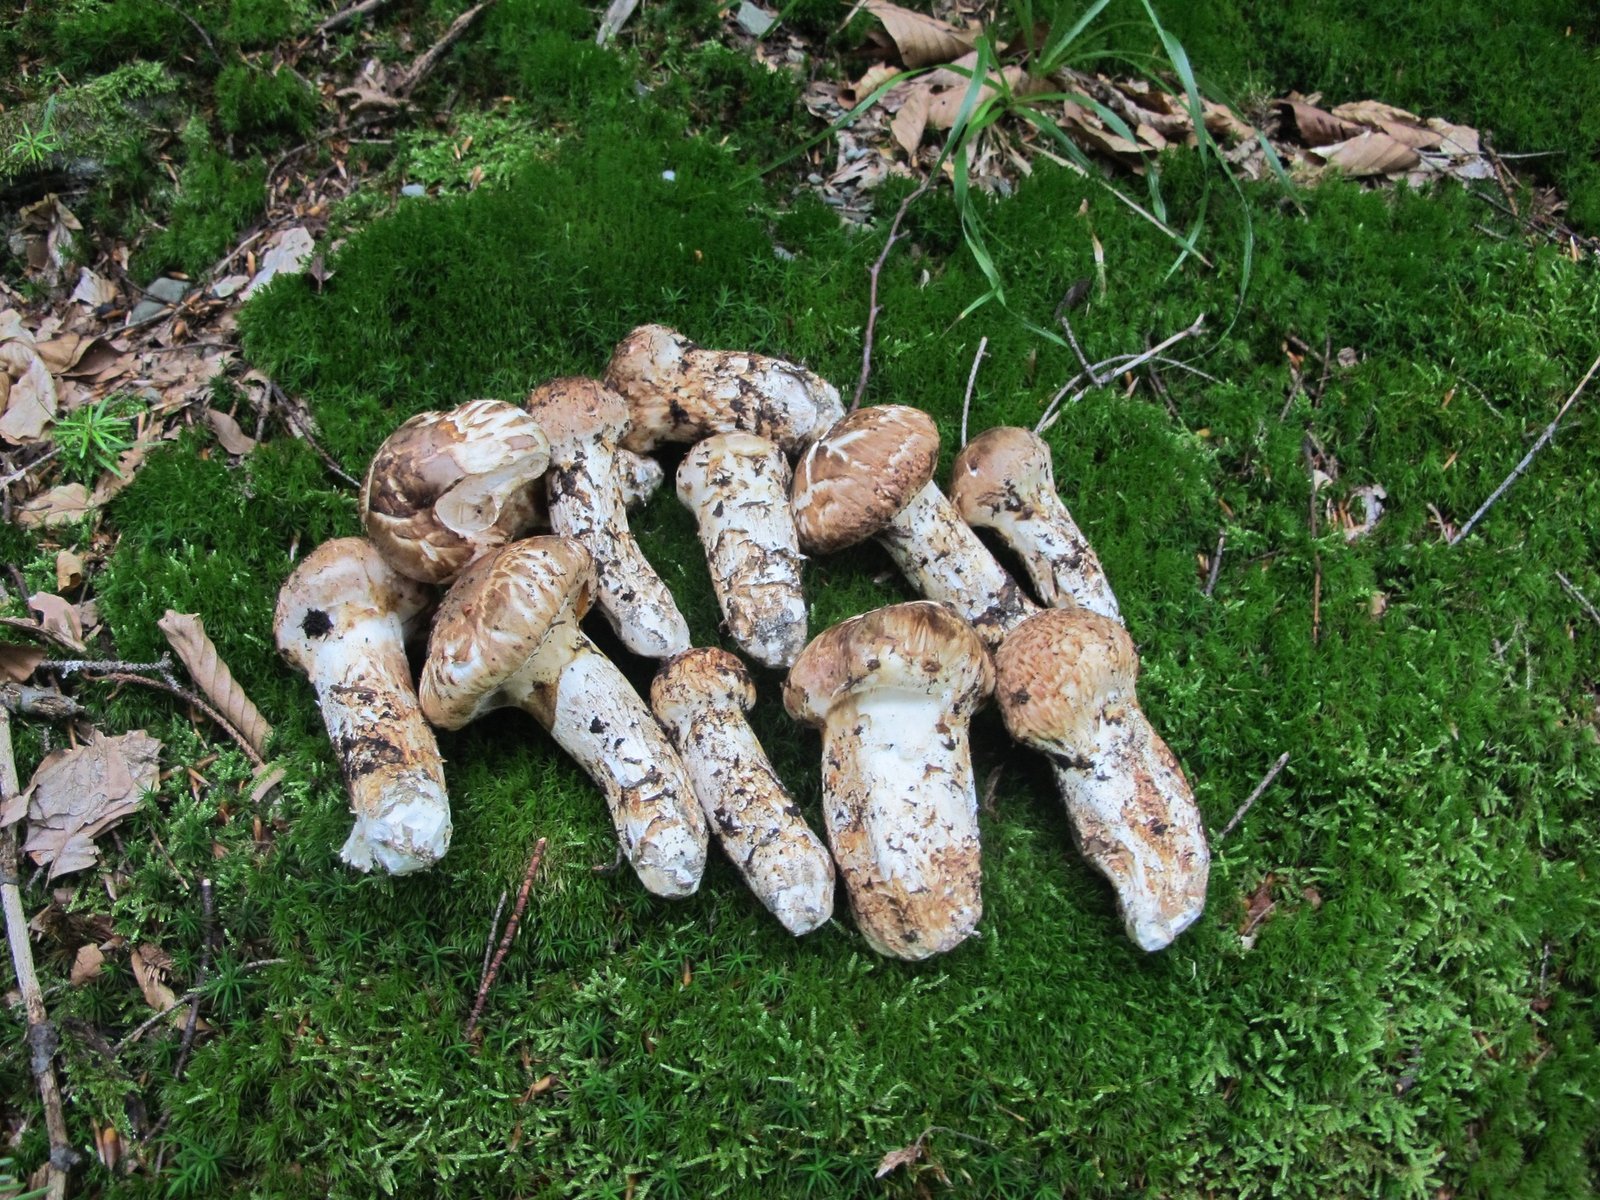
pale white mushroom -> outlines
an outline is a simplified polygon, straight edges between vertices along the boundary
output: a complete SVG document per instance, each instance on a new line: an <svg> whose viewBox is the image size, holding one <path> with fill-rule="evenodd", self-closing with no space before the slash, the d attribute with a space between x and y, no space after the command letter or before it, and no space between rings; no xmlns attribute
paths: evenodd
<svg viewBox="0 0 1600 1200"><path fill-rule="evenodd" d="M473 400L448 412L424 412L406 421L385 440L370 464L360 496L360 511L368 535L384 558L402 575L428 583L446 583L478 557L496 549L531 529L536 521L537 483L549 463L548 445L537 423L517 406L494 400Z"/></svg>
<svg viewBox="0 0 1600 1200"><path fill-rule="evenodd" d="M755 704L755 689L748 672L734 655L719 648L696 648L664 662L651 687L651 706L677 747L711 829L752 891L787 930L798 936L818 928L832 916L835 871L827 849L806 822L773 769L744 714Z"/></svg>
<svg viewBox="0 0 1600 1200"><path fill-rule="evenodd" d="M1083 608L1047 610L1022 623L1008 636L996 654L997 698L1011 736L1045 754L1051 761L1078 845L1087 859L1111 881L1128 936L1147 952L1163 948L1199 917L1205 904L1210 854L1202 817L1178 761L1139 708L1135 689L1138 661L1130 636L1120 623Z"/></svg>
<svg viewBox="0 0 1600 1200"><path fill-rule="evenodd" d="M498 707L517 707L533 716L599 785L605 794L623 853L648 891L677 898L696 891L706 859L707 826L678 755L648 708L623 675L582 632L579 623L595 598L594 560L581 543L565 537L536 537L513 544L469 567L447 593L436 617L419 691L427 720L453 730Z"/></svg>
<svg viewBox="0 0 1600 1200"><path fill-rule="evenodd" d="M696 443L713 433L741 430L771 439L791 457L844 414L837 390L817 375L785 360L747 352L704 350L671 329L653 324L634 329L615 349L605 375L606 384L628 400L633 422L622 443L626 448L644 452L663 442Z"/></svg>
<svg viewBox="0 0 1600 1200"><path fill-rule="evenodd" d="M628 525L615 465L616 442L628 426L628 408L621 398L596 380L564 377L541 386L530 394L526 407L550 441L551 466L546 481L552 531L583 543L594 557L599 591L597 604L625 646L634 653L650 658L665 658L690 648L689 629L671 594L641 550Z"/></svg>
<svg viewBox="0 0 1600 1200"><path fill-rule="evenodd" d="M795 470L791 499L801 547L808 554L832 553L876 535L918 592L955 608L993 649L1011 626L1038 610L931 481L938 454L938 432L930 416L909 406L887 405L858 409L836 424L804 453Z"/></svg>
<svg viewBox="0 0 1600 1200"><path fill-rule="evenodd" d="M805 648L784 683L784 705L796 719L823 729L823 810L828 837L860 931L874 950L901 958L920 959L953 948L973 932L982 914L979 831L968 739L968 719L993 690L995 668L973 628L941 604L921 601L887 607L848 620L822 633Z"/></svg>
<svg viewBox="0 0 1600 1200"><path fill-rule="evenodd" d="M681 501L697 516L700 538L708 556L713 585L732 640L759 662L770 668L789 668L807 640L807 612L801 582L802 559L789 500L790 469L778 445L758 435L736 432L716 435L697 444L684 458L677 471L677 492Z"/></svg>
<svg viewBox="0 0 1600 1200"><path fill-rule="evenodd" d="M996 427L983 432L957 454L952 470L950 500L970 527L991 529L1021 558L1039 598L1048 607L1080 606L1120 621L1119 608L1100 561L1057 493L1049 448L1036 433L1021 427Z"/></svg>
<svg viewBox="0 0 1600 1200"><path fill-rule="evenodd" d="M430 589L395 572L364 538L342 538L319 545L291 574L280 591L274 622L276 645L287 660L307 676L318 694L320 709L349 793L356 824L340 853L345 862L365 872L376 864L393 875L427 868L447 852L452 826L440 755L432 732L422 717L404 649L406 630L432 604Z"/></svg>
<svg viewBox="0 0 1600 1200"><path fill-rule="evenodd" d="M647 504L664 482L665 474L663 467L655 458L618 447L615 456L615 468L625 510L629 512L636 512Z"/></svg>

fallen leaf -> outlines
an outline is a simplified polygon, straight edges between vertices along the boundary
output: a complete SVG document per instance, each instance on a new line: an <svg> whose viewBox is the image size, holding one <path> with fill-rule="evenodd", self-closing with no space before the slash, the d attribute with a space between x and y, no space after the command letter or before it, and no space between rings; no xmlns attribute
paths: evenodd
<svg viewBox="0 0 1600 1200"><path fill-rule="evenodd" d="M972 50L982 30L978 27L959 29L937 18L901 7L886 0L863 0L861 7L879 20L894 43L905 66L913 68L951 61Z"/></svg>
<svg viewBox="0 0 1600 1200"><path fill-rule="evenodd" d="M852 106L864 100L880 87L903 74L900 69L881 63L874 63L861 78L847 87L839 90L838 97L845 106Z"/></svg>
<svg viewBox="0 0 1600 1200"><path fill-rule="evenodd" d="M69 298L70 302L81 303L91 308L96 308L114 301L117 295L115 288L110 282L87 267L82 267L76 287Z"/></svg>
<svg viewBox="0 0 1600 1200"><path fill-rule="evenodd" d="M913 163L927 125L931 95L927 88L916 88L908 93L899 111L892 119L890 124L892 135Z"/></svg>
<svg viewBox="0 0 1600 1200"><path fill-rule="evenodd" d="M1325 145L1358 136L1363 132L1363 127L1358 123L1340 118L1301 100L1290 98L1275 102L1292 122L1300 137L1309 146Z"/></svg>
<svg viewBox="0 0 1600 1200"><path fill-rule="evenodd" d="M28 607L39 614L41 625L47 630L73 643L77 649L83 650L83 630L79 615L74 605L62 597L51 593L38 592L28 598Z"/></svg>
<svg viewBox="0 0 1600 1200"><path fill-rule="evenodd" d="M1379 130L1386 133L1397 141L1416 150L1436 150L1443 144L1443 135L1434 130L1402 122L1385 120L1378 124Z"/></svg>
<svg viewBox="0 0 1600 1200"><path fill-rule="evenodd" d="M0 643L0 675L13 682L25 682L46 656L44 652L36 647L7 643Z"/></svg>
<svg viewBox="0 0 1600 1200"><path fill-rule="evenodd" d="M6 805L0 824L13 824L25 811L30 825L24 850L39 864L50 866L50 878L94 865L99 855L93 839L135 811L143 794L158 784L160 743L140 729L114 738L93 731L87 744L54 751L41 762L27 788Z"/></svg>
<svg viewBox="0 0 1600 1200"><path fill-rule="evenodd" d="M67 333L36 344L36 352L53 374L64 374L76 365L97 338L75 333Z"/></svg>
<svg viewBox="0 0 1600 1200"><path fill-rule="evenodd" d="M1277 877L1269 871L1247 902L1245 917L1238 930L1247 950L1254 946L1256 931L1276 907L1276 902L1272 897L1272 889Z"/></svg>
<svg viewBox="0 0 1600 1200"><path fill-rule="evenodd" d="M1343 120L1366 125L1380 125L1386 122L1417 125L1421 123L1421 118L1406 110L1374 100L1366 100L1339 105L1331 110L1334 116Z"/></svg>
<svg viewBox="0 0 1600 1200"><path fill-rule="evenodd" d="M250 282L250 276L243 274L232 274L213 284L210 290L212 295L219 299L229 298Z"/></svg>
<svg viewBox="0 0 1600 1200"><path fill-rule="evenodd" d="M1337 144L1315 147L1310 152L1351 177L1383 175L1407 170L1418 165L1422 161L1416 150L1397 141L1386 133L1371 130Z"/></svg>
<svg viewBox="0 0 1600 1200"><path fill-rule="evenodd" d="M1355 489L1351 494L1351 501L1359 500L1362 504L1363 514L1361 521L1351 524L1345 531L1346 542L1352 542L1371 532L1381 517L1383 510L1383 502L1387 497L1386 489L1382 485L1374 484Z"/></svg>
<svg viewBox="0 0 1600 1200"><path fill-rule="evenodd" d="M235 419L228 414L208 407L204 412L204 416L220 444L229 454L239 456L248 455L256 447L257 441L244 433Z"/></svg>
<svg viewBox="0 0 1600 1200"><path fill-rule="evenodd" d="M79 521L92 510L88 489L83 483L71 483L56 486L18 506L16 511L17 523L24 528L45 528Z"/></svg>
<svg viewBox="0 0 1600 1200"><path fill-rule="evenodd" d="M1430 118L1426 123L1428 127L1441 135L1440 150L1453 156L1475 158L1482 154L1478 131L1473 127L1455 124L1436 118Z"/></svg>
<svg viewBox="0 0 1600 1200"><path fill-rule="evenodd" d="M912 1165L923 1158L925 1151L924 1141L919 1139L901 1148L889 1151L881 1159L875 1172L875 1179L881 1179L900 1167Z"/></svg>
<svg viewBox="0 0 1600 1200"><path fill-rule="evenodd" d="M263 255L260 267L242 294L243 298L248 298L278 275L299 273L312 255L314 248L314 238L304 226L294 226L277 235L270 249Z"/></svg>
<svg viewBox="0 0 1600 1200"><path fill-rule="evenodd" d="M79 947L69 973L69 982L74 986L81 986L99 975L104 962L104 955L98 946L91 943L87 943Z"/></svg>
<svg viewBox="0 0 1600 1200"><path fill-rule="evenodd" d="M38 201L21 209L19 227L23 252L30 272L52 286L58 282L72 252L74 235L83 228L78 220L56 195L51 194Z"/></svg>
<svg viewBox="0 0 1600 1200"><path fill-rule="evenodd" d="M10 385L4 413L0 418L0 439L18 444L39 439L45 428L59 413L59 403L55 382L43 360L35 350L27 348L27 367ZM18 346L18 342L8 342L6 348Z"/></svg>
<svg viewBox="0 0 1600 1200"><path fill-rule="evenodd" d="M84 564L81 557L67 549L58 552L55 566L58 592L72 591L81 586L83 580Z"/></svg>
<svg viewBox="0 0 1600 1200"><path fill-rule="evenodd" d="M159 1012L170 1008L176 1004L176 995L164 980L164 975L174 965L171 957L156 944L147 942L139 945L130 956L130 965L141 992L151 1008Z"/></svg>

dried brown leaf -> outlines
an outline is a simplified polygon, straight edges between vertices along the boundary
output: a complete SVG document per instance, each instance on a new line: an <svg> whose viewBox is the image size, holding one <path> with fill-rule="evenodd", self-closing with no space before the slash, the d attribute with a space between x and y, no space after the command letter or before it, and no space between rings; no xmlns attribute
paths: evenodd
<svg viewBox="0 0 1600 1200"><path fill-rule="evenodd" d="M851 107L861 102L886 83L903 73L900 69L881 63L872 65L856 82L844 88L840 88L836 94L839 103Z"/></svg>
<svg viewBox="0 0 1600 1200"><path fill-rule="evenodd" d="M1422 123L1421 118L1406 110L1374 100L1366 100L1339 105L1331 110L1334 116L1343 120L1369 126L1380 126L1387 122L1417 125Z"/></svg>
<svg viewBox="0 0 1600 1200"><path fill-rule="evenodd" d="M1454 124L1438 118L1430 118L1426 123L1428 127L1441 135L1440 150L1455 157L1478 157L1482 153L1478 131L1470 126Z"/></svg>
<svg viewBox="0 0 1600 1200"><path fill-rule="evenodd" d="M978 27L959 29L937 18L901 7L886 0L863 0L861 7L879 19L898 51L905 66L915 68L954 60L973 49L982 30Z"/></svg>
<svg viewBox="0 0 1600 1200"><path fill-rule="evenodd" d="M272 728L235 679L206 632L201 618L195 614L181 614L169 609L157 623L159 628L201 690L259 753L263 753Z"/></svg>
<svg viewBox="0 0 1600 1200"><path fill-rule="evenodd" d="M83 649L83 632L81 620L76 608L71 602L55 594L38 592L28 598L28 607L39 614L41 624L45 629L74 644L77 649Z"/></svg>
<svg viewBox="0 0 1600 1200"><path fill-rule="evenodd" d="M17 523L24 528L45 528L79 521L92 510L88 488L80 482L56 486L18 506L16 510Z"/></svg>
<svg viewBox="0 0 1600 1200"><path fill-rule="evenodd" d="M1351 177L1362 177L1403 172L1416 166L1422 161L1417 151L1382 132L1370 130L1350 139L1333 145L1318 146L1310 152Z"/></svg>
<svg viewBox="0 0 1600 1200"><path fill-rule="evenodd" d="M1277 905L1272 896L1272 890L1276 880L1276 873L1268 872L1247 902L1245 916L1239 928L1240 936L1248 941Z"/></svg>
<svg viewBox="0 0 1600 1200"><path fill-rule="evenodd" d="M1363 132L1363 126L1355 122L1338 117L1304 101L1290 98L1275 102L1292 122L1302 141L1309 146L1326 145L1358 136Z"/></svg>
<svg viewBox="0 0 1600 1200"><path fill-rule="evenodd" d="M95 308L114 301L117 295L116 290L110 282L87 267L82 267L76 287L69 298L70 302L81 303L91 308Z"/></svg>
<svg viewBox="0 0 1600 1200"><path fill-rule="evenodd" d="M927 88L913 88L906 96L899 110L891 120L890 127L895 140L913 163L927 125L931 95Z"/></svg>
<svg viewBox="0 0 1600 1200"><path fill-rule="evenodd" d="M1385 120L1378 123L1378 128L1399 142L1416 150L1435 150L1442 146L1444 139L1442 134L1434 130L1402 122Z"/></svg>
<svg viewBox="0 0 1600 1200"><path fill-rule="evenodd" d="M171 1008L176 1002L176 995L164 980L164 976L173 966L172 958L155 943L141 943L130 956L130 964L137 983L146 1002L152 1009L159 1012Z"/></svg>
<svg viewBox="0 0 1600 1200"><path fill-rule="evenodd" d="M97 339L93 337L69 332L36 344L36 352L51 372L57 375L64 374L76 366L84 354Z"/></svg>
<svg viewBox="0 0 1600 1200"><path fill-rule="evenodd" d="M922 1159L925 1153L925 1145L921 1138L903 1147L887 1152L881 1159L875 1172L875 1179L882 1179L900 1167L914 1164Z"/></svg>
<svg viewBox="0 0 1600 1200"><path fill-rule="evenodd" d="M218 441L229 454L240 456L247 455L256 448L257 441L244 433L236 420L231 415L208 407L203 414Z"/></svg>
<svg viewBox="0 0 1600 1200"><path fill-rule="evenodd" d="M39 439L47 425L59 414L59 403L55 382L42 358L32 348L25 348L26 366L19 378L12 379L4 413L0 418L0 439L18 444ZM20 346L19 342L7 342L4 349Z"/></svg>
<svg viewBox="0 0 1600 1200"><path fill-rule="evenodd" d="M160 743L142 730L111 738L93 730L89 742L74 748L54 751L41 762L28 787L16 798L22 805L7 804L2 823L11 823L22 815L15 809L24 805L30 825L24 849L38 864L50 866L50 878L93 865L99 855L93 838L135 811L143 794L158 784Z"/></svg>
<svg viewBox="0 0 1600 1200"><path fill-rule="evenodd" d="M72 551L62 550L57 554L55 569L59 593L75 590L83 583L84 563L81 557Z"/></svg>
<svg viewBox="0 0 1600 1200"><path fill-rule="evenodd" d="M25 682L47 655L36 647L9 643L0 643L0 676L13 682Z"/></svg>
<svg viewBox="0 0 1600 1200"><path fill-rule="evenodd" d="M104 955L98 946L92 943L87 943L79 947L70 970L69 981L72 986L81 986L99 975L105 960Z"/></svg>
<svg viewBox="0 0 1600 1200"><path fill-rule="evenodd" d="M247 299L280 274L296 274L303 270L314 250L314 238L304 226L295 226L281 232L273 239L270 247L262 257L260 266L242 296Z"/></svg>

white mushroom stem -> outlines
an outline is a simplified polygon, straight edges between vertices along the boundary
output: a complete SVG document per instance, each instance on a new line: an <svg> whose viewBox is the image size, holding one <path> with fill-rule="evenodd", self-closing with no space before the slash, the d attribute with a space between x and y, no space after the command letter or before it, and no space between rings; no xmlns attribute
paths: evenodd
<svg viewBox="0 0 1600 1200"><path fill-rule="evenodd" d="M665 470L655 458L619 447L616 451L614 461L616 476L626 512L634 512L645 506L665 481Z"/></svg>
<svg viewBox="0 0 1600 1200"><path fill-rule="evenodd" d="M996 648L1010 629L1039 610L981 542L934 483L929 483L876 535L919 594L950 605L968 621L991 649Z"/></svg>
<svg viewBox="0 0 1600 1200"><path fill-rule="evenodd" d="M802 557L788 497L790 470L781 449L768 439L742 432L714 436L697 444L684 459L677 473L678 498L697 516L700 537L708 558L714 588L732 640L766 667L787 669L807 642L807 612L801 582Z"/></svg>
<svg viewBox="0 0 1600 1200"><path fill-rule="evenodd" d="M747 672L734 656L720 649L702 647L668 661L652 685L651 705L677 748L710 827L751 890L786 929L798 936L818 928L832 916L835 876L828 850L807 824L778 777L743 713L755 702L755 690Z"/></svg>

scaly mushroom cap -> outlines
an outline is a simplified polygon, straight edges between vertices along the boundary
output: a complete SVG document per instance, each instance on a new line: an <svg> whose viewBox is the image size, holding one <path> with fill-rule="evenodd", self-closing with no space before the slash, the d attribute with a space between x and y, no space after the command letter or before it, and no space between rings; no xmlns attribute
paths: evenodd
<svg viewBox="0 0 1600 1200"><path fill-rule="evenodd" d="M535 481L543 475L549 463L548 444L536 422L516 406L495 400L473 400L449 412L423 412L405 422L382 444L369 467L359 501L368 536L397 571L426 583L446 583L478 557L496 549L533 527L536 511Z"/></svg>
<svg viewBox="0 0 1600 1200"><path fill-rule="evenodd" d="M1008 731L1019 742L1044 748L1066 766L1082 766L1094 749L1094 726L1107 708L1136 703L1137 654L1127 630L1116 621L1083 608L1045 610L1021 623L1004 640L995 657L1000 687L997 699Z"/></svg>
<svg viewBox="0 0 1600 1200"><path fill-rule="evenodd" d="M720 647L692 648L663 662L651 685L651 703L658 716L668 722L705 708L750 710L756 702L756 690L748 671L736 656Z"/></svg>
<svg viewBox="0 0 1600 1200"><path fill-rule="evenodd" d="M592 557L580 543L566 538L545 535L515 543L472 565L450 588L436 617L419 691L424 716L437 727L457 729L497 706L497 690L535 655L552 625L568 611L579 621L593 602L595 584Z"/></svg>
<svg viewBox="0 0 1600 1200"><path fill-rule="evenodd" d="M808 449L797 465L791 489L791 501L802 550L812 554L824 554L847 548L873 535L897 515L931 480L938 457L939 435L931 416L910 406L886 405L861 408L838 422Z"/></svg>
<svg viewBox="0 0 1600 1200"><path fill-rule="evenodd" d="M587 440L598 435L615 444L627 431L630 421L628 404L622 397L598 380L579 377L564 377L534 388L524 406L552 444Z"/></svg>
<svg viewBox="0 0 1600 1200"><path fill-rule="evenodd" d="M325 542L305 557L281 588L274 618L276 645L287 660L304 673L325 638L365 617L392 612L407 627L431 604L432 594L426 586L397 573L365 538L349 537Z"/></svg>
<svg viewBox="0 0 1600 1200"><path fill-rule="evenodd" d="M978 709L994 689L995 667L982 641L968 623L939 603L920 600L881 608L841 622L816 637L802 652L784 682L784 705L793 718L816 727L824 725L831 709L850 696L878 689L906 691L946 698L952 717L965 718Z"/></svg>
<svg viewBox="0 0 1600 1200"><path fill-rule="evenodd" d="M1024 428L1003 426L990 429L979 435L959 451L953 463L949 496L966 522L976 525L986 518L984 508L1018 511L1027 503L1022 497L1038 489L1054 493L1055 485L1050 450L1036 434Z"/></svg>

